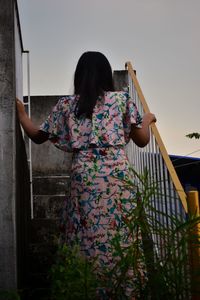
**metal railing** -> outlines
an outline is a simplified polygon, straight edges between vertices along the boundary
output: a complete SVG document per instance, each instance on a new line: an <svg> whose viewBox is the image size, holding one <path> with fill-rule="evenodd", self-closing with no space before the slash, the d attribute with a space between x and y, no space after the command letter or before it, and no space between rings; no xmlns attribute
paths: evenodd
<svg viewBox="0 0 200 300"><path fill-rule="evenodd" d="M182 259L186 262L180 266L179 275L181 274L183 280L185 280L185 288L177 297L177 299L190 299L189 284L190 286L190 277L188 251L187 246L182 245L183 231L176 230L178 225L187 220L187 208L186 195L177 176L176 172L168 155L155 124L150 125L150 142L146 147L142 148L137 147L131 140L127 147L127 154L134 169L139 176L147 172L149 183L152 187L155 187L155 193L152 194L149 200L151 209L146 212L149 219L149 222L153 224L155 229L151 236L153 246L154 260L164 261L170 257L174 261L179 258L179 262ZM129 94L134 100L141 115L150 112L130 61L125 65L128 73ZM171 254L169 247L170 243L175 250ZM170 231L173 235L174 239L172 241ZM140 180L138 180L138 185L140 185ZM159 234L159 229L163 233ZM169 268L173 268L171 264ZM178 270L174 269L174 273ZM165 231L164 236L163 231Z"/></svg>
<svg viewBox="0 0 200 300"><path fill-rule="evenodd" d="M27 158L29 166L30 187L30 199L31 215L31 219L35 218L34 217L33 191L33 187L32 162L32 144L31 139L30 139L24 135L24 131L22 128L23 136L25 141L27 154ZM31 118L31 108L30 89L30 52L27 50L26 50L22 52L24 53L22 54L26 55L26 70L27 88L27 102L24 102L24 97L23 99L23 103L25 107L27 113L30 118Z"/></svg>

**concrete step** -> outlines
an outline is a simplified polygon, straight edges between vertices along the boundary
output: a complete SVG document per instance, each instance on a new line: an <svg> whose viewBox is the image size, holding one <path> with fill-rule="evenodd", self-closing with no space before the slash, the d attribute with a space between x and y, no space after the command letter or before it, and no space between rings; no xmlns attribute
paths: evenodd
<svg viewBox="0 0 200 300"><path fill-rule="evenodd" d="M64 176L56 176L50 175L48 176L34 176L33 179L33 194L36 195L48 195L65 194L68 192L69 186L70 177L68 175Z"/></svg>
<svg viewBox="0 0 200 300"><path fill-rule="evenodd" d="M30 229L30 233L29 244L40 244L42 243L50 245L54 245L59 236L60 231L59 228L60 219L58 218L56 219L35 219L31 220Z"/></svg>
<svg viewBox="0 0 200 300"><path fill-rule="evenodd" d="M66 195L64 194L57 195L59 194L55 195L34 195L33 199L34 215L34 219L56 219L61 217L62 210L63 208L63 204L66 197Z"/></svg>
<svg viewBox="0 0 200 300"><path fill-rule="evenodd" d="M20 299L25 300L50 300L51 298L51 284L50 280L49 275L48 273L29 273L29 285L27 289L23 291L23 293Z"/></svg>
<svg viewBox="0 0 200 300"><path fill-rule="evenodd" d="M42 243L39 243L35 244L30 244L29 249L29 269L31 274L37 274L44 273L48 273L51 267L54 262L55 258L55 254L57 250L57 246L56 244Z"/></svg>
<svg viewBox="0 0 200 300"><path fill-rule="evenodd" d="M50 299L50 295L48 299L48 294L50 291L50 284L51 286L50 277L50 270L52 266L55 261L58 244L59 228L59 219L32 219L30 225L30 231L28 253L28 270L29 270L27 275L29 284L27 294L22 298L25 300L29 299L30 300L35 299L39 300Z"/></svg>
<svg viewBox="0 0 200 300"><path fill-rule="evenodd" d="M48 299L48 292L50 285L50 280L49 276L50 270L56 256L59 234L60 236L60 230L59 228L61 213L63 207L63 203L68 193L69 183L69 176L54 176L39 176L33 177L33 199L34 217L30 222L30 229L28 253L28 262L29 270L28 274L29 290L24 299L35 300L35 299L40 300ZM45 294L47 298L43 298Z"/></svg>

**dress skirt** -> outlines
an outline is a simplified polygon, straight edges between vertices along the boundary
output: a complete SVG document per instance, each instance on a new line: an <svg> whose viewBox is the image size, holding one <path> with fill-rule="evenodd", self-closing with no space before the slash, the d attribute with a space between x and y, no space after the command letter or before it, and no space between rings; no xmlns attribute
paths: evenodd
<svg viewBox="0 0 200 300"><path fill-rule="evenodd" d="M69 197L67 197L65 204L63 220L65 221L65 239L68 244L72 244L76 241L79 240L80 250L89 258L98 257L98 263L103 266L108 266L113 263L111 243L117 232L122 231L123 243L128 243L128 232L124 225L124 221L126 218L126 214L135 204L135 193L134 189L126 184L132 180L130 173L130 167L124 147L111 147L107 148L90 148L86 150L81 150L73 154L71 174L71 183Z"/></svg>

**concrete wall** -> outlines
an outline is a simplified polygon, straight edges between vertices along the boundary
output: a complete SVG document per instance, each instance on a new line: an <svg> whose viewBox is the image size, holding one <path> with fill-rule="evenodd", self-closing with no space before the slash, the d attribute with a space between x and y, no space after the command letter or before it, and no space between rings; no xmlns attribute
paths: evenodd
<svg viewBox="0 0 200 300"><path fill-rule="evenodd" d="M113 74L113 78L114 82L115 90L120 91L124 91L128 92L128 71L124 70L119 70L121 71L114 71Z"/></svg>
<svg viewBox="0 0 200 300"><path fill-rule="evenodd" d="M0 237L0 288L17 287L16 241L16 213L15 192L16 188L15 173L15 155L16 151L15 134L15 66L14 31L14 1L8 0L9 1L0 0L0 64L1 62L0 71L0 192Z"/></svg>
<svg viewBox="0 0 200 300"><path fill-rule="evenodd" d="M16 118L16 104L15 106L16 92L20 96L22 92L21 73L21 60L22 48L19 24L18 19L17 3L13 0L0 0L0 289L6 289L17 288L22 282L22 257L25 257L23 252L25 232L23 227L26 226L24 222L26 216L28 215L25 203L29 202L29 184L27 174L27 163L24 145L19 124ZM20 232L20 227L24 230ZM26 177L26 181L23 179Z"/></svg>
<svg viewBox="0 0 200 300"><path fill-rule="evenodd" d="M58 149L48 141L41 145L37 145L32 142L32 158L33 176L39 176L58 175L60 176L69 174L69 170L71 165L71 153L66 153ZM38 125L44 122L47 117L51 111L53 107L61 96L31 96L31 117L34 123ZM25 97L24 101L26 102L27 98Z"/></svg>

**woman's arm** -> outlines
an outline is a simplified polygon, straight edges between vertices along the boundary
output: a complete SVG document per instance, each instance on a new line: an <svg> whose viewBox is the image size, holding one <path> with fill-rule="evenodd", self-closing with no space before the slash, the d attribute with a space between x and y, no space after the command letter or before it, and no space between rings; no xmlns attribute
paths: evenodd
<svg viewBox="0 0 200 300"><path fill-rule="evenodd" d="M39 144L43 143L48 140L48 138L49 134L42 131L37 127L36 127L26 113L23 103L18 99L16 99L17 109L19 120L24 130L30 139L37 144Z"/></svg>
<svg viewBox="0 0 200 300"><path fill-rule="evenodd" d="M149 125L154 122L156 122L156 118L154 114L150 113L148 113L144 115L142 125L141 123L141 128L138 128L133 125L132 124L130 135L130 137L137 146L141 147L145 147L149 142L150 138Z"/></svg>

